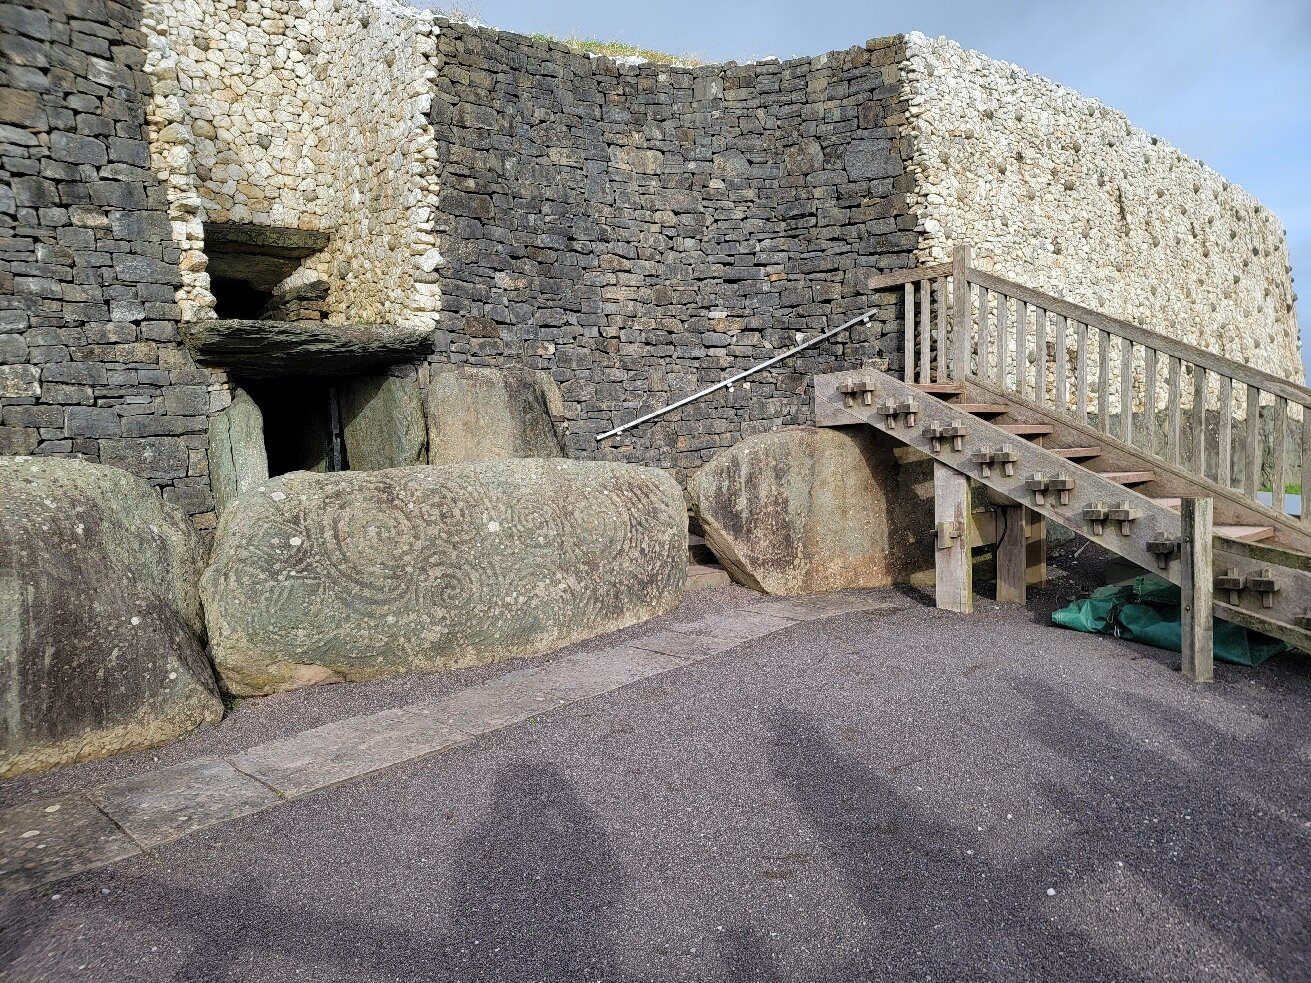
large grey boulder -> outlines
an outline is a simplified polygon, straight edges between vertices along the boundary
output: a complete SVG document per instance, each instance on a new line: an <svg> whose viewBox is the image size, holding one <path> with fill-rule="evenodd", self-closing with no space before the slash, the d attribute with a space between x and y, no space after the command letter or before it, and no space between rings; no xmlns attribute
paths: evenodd
<svg viewBox="0 0 1311 983"><path fill-rule="evenodd" d="M222 516L202 588L214 662L225 689L237 695L262 694L314 684L466 666L538 654L659 615L676 605L687 574L686 510L679 486L660 470L617 464L552 460L520 460L354 473L283 475L232 503Z"/></svg>
<svg viewBox="0 0 1311 983"><path fill-rule="evenodd" d="M424 410L417 379L413 376L371 375L345 381L338 391L343 437L350 471L372 471L423 463L426 439Z"/></svg>
<svg viewBox="0 0 1311 983"><path fill-rule="evenodd" d="M204 622L196 585L204 562L202 545L190 522L144 481L118 469L75 459L0 458L0 705L0 778L171 741L201 724L219 721L224 710L201 641Z"/></svg>
<svg viewBox="0 0 1311 983"><path fill-rule="evenodd" d="M547 373L519 368L500 369L476 367L463 367L433 373L428 390L428 459L431 464L538 457L547 458L565 457L562 440L555 421L563 416L563 401L559 388Z"/></svg>
<svg viewBox="0 0 1311 983"><path fill-rule="evenodd" d="M234 387L230 405L211 418L208 446L209 474L217 512L221 512L233 499L269 479L269 467L264 438L262 413L258 406L244 390Z"/></svg>
<svg viewBox="0 0 1311 983"><path fill-rule="evenodd" d="M689 487L709 547L739 583L770 594L791 595L848 588L880 587L895 583L933 583L931 461L902 450L872 428L787 428L747 439L717 454L696 473Z"/></svg>

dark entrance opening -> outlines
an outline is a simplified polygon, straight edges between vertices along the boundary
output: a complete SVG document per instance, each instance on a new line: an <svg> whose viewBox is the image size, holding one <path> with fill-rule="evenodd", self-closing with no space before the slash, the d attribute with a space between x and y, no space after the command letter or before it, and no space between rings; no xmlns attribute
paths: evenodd
<svg viewBox="0 0 1311 983"><path fill-rule="evenodd" d="M324 472L349 470L349 464L343 432L337 379L322 377L278 377L280 378L240 380L239 384L250 396L259 408L263 418L263 430L270 477L301 470Z"/></svg>
<svg viewBox="0 0 1311 983"><path fill-rule="evenodd" d="M329 241L328 234L306 230L238 223L204 223L204 239L212 292L216 300L215 313L219 319L259 319L272 298L274 288L299 268L305 259L325 248Z"/></svg>

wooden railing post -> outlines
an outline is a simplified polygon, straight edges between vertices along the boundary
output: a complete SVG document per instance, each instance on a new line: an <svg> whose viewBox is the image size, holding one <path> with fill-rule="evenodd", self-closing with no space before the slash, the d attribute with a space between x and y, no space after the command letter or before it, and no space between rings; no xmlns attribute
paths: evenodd
<svg viewBox="0 0 1311 983"><path fill-rule="evenodd" d="M1195 682L1210 682L1213 678L1213 562L1212 550L1213 522L1212 518L1213 502L1211 498L1183 498L1181 504L1181 582L1181 669L1184 675Z"/></svg>
<svg viewBox="0 0 1311 983"><path fill-rule="evenodd" d="M959 380L968 374L968 363L971 335L971 308L968 276L972 261L971 247L961 243L955 247L953 258L953 326L955 335L954 344L953 364L950 368L951 379Z"/></svg>
<svg viewBox="0 0 1311 983"><path fill-rule="evenodd" d="M968 478L948 465L935 460L934 467L936 606L941 609L971 614L973 607L971 532L971 503Z"/></svg>

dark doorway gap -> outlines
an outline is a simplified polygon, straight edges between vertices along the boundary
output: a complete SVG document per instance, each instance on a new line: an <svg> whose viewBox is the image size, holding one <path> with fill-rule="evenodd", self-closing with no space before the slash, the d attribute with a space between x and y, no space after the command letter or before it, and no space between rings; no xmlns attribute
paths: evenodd
<svg viewBox="0 0 1311 983"><path fill-rule="evenodd" d="M264 438L270 477L300 470L325 472L350 470L343 436L337 379L329 377L291 376L268 379L237 380L237 384L248 393L262 413Z"/></svg>
<svg viewBox="0 0 1311 983"><path fill-rule="evenodd" d="M211 276L210 290L215 299L215 315L221 319L259 319L273 296L272 291L261 290L247 281Z"/></svg>

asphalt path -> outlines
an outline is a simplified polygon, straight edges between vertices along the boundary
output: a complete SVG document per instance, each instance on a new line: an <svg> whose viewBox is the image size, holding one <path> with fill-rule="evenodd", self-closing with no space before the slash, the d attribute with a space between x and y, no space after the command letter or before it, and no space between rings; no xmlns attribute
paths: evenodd
<svg viewBox="0 0 1311 983"><path fill-rule="evenodd" d="M1045 622L1055 597L1025 609L982 602L974 619L936 611L914 592L887 591L885 608L804 622L673 671L479 738L453 750L291 802L34 892L0 899L0 980L47 981L768 980L1311 980L1311 660L1284 656L1257 670L1220 666L1216 685L1192 687L1172 668L1172 654L1053 628ZM759 596L728 587L707 602L726 616Z"/></svg>

